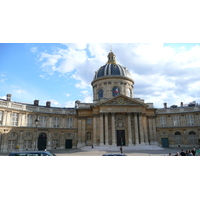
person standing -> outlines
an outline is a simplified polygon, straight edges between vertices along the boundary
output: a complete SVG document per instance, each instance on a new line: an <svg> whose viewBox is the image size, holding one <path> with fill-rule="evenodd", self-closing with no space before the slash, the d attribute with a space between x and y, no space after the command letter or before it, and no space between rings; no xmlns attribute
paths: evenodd
<svg viewBox="0 0 200 200"><path fill-rule="evenodd" d="M193 156L197 155L196 154L196 151L194 147L191 152L192 152Z"/></svg>
<svg viewBox="0 0 200 200"><path fill-rule="evenodd" d="M180 155L182 156L186 156L186 154L182 148Z"/></svg>
<svg viewBox="0 0 200 200"><path fill-rule="evenodd" d="M191 149L190 151L189 149L189 154L188 152L187 156L193 156Z"/></svg>

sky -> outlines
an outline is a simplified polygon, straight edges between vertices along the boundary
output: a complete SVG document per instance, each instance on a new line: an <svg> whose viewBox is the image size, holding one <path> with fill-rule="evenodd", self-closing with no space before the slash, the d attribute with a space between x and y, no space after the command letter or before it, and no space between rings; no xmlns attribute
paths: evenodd
<svg viewBox="0 0 200 200"><path fill-rule="evenodd" d="M145 103L153 103L155 108L162 108L165 101L169 106L174 105L180 105L180 101L186 104L193 101L200 102L200 82L199 78L200 64L200 43L0 43L0 98L6 99L6 94L12 94L12 101L28 103L32 104L35 100L39 100L39 105L46 105L46 101L51 101L51 106L56 107L74 107L76 99L86 103L93 103L93 96L91 84L95 73L99 68L107 62L107 56L111 49L115 53L117 62L126 67L130 72L134 81L134 98L140 98L145 100Z"/></svg>

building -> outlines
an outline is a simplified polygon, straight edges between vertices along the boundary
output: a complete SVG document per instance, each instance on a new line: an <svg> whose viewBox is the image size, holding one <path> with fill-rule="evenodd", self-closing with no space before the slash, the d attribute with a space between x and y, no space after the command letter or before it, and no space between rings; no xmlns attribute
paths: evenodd
<svg viewBox="0 0 200 200"><path fill-rule="evenodd" d="M45 106L39 105L39 100L35 100L33 104L29 104L11 101L11 94L7 94L7 100L0 99L0 148L1 152L7 152L15 150L57 149L74 148L79 148L87 145L91 146L93 145L114 147L119 146L127 146L127 147L156 145L162 147L176 146L187 147L198 145L200 134L200 109L198 105L186 106L167 108L166 103L164 109L158 109L154 108L153 103L147 103L142 99L138 98L134 98L134 82L127 68L117 63L115 54L111 51L108 55L108 61L95 72L94 78L91 83L93 90L93 103L83 103L77 100L74 108L65 108L51 107L51 102L47 101Z"/></svg>

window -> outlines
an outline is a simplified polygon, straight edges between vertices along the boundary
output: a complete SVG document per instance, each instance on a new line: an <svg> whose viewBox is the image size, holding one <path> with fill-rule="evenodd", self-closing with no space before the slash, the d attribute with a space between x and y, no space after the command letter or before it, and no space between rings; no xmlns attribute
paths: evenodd
<svg viewBox="0 0 200 200"><path fill-rule="evenodd" d="M56 149L58 146L59 148L59 139L53 139L52 141L53 145L53 149L54 147Z"/></svg>
<svg viewBox="0 0 200 200"><path fill-rule="evenodd" d="M15 149L16 145L16 140L9 140L8 143L8 149L11 150Z"/></svg>
<svg viewBox="0 0 200 200"><path fill-rule="evenodd" d="M33 116L31 115L27 115L27 121L26 119L27 123L27 126L31 127L32 125L33 120Z"/></svg>
<svg viewBox="0 0 200 200"><path fill-rule="evenodd" d="M47 117L45 116L40 116L39 119L40 123L40 127L46 127L47 123Z"/></svg>
<svg viewBox="0 0 200 200"><path fill-rule="evenodd" d="M195 132L191 131L189 134L189 141L191 145L193 145L197 143L197 137Z"/></svg>
<svg viewBox="0 0 200 200"><path fill-rule="evenodd" d="M24 149L28 149L32 148L32 144L31 146L32 143L32 140L24 140Z"/></svg>
<svg viewBox="0 0 200 200"><path fill-rule="evenodd" d="M87 124L92 124L92 118L87 118Z"/></svg>
<svg viewBox="0 0 200 200"><path fill-rule="evenodd" d="M103 89L100 89L98 92L98 99L104 98L103 97Z"/></svg>
<svg viewBox="0 0 200 200"><path fill-rule="evenodd" d="M20 114L16 113L12 113L12 124L13 126L17 126L18 124L18 115Z"/></svg>
<svg viewBox="0 0 200 200"><path fill-rule="evenodd" d="M2 125L3 121L3 111L0 111L0 125Z"/></svg>
<svg viewBox="0 0 200 200"><path fill-rule="evenodd" d="M181 134L180 132L176 132L174 135L175 138L174 139L175 143L178 145L182 143L182 139Z"/></svg>
<svg viewBox="0 0 200 200"><path fill-rule="evenodd" d="M115 96L119 95L120 93L120 91L118 87L116 86L114 87L113 87L112 91L112 95Z"/></svg>
<svg viewBox="0 0 200 200"><path fill-rule="evenodd" d="M180 121L179 116L173 116L173 122L174 126L180 126Z"/></svg>
<svg viewBox="0 0 200 200"><path fill-rule="evenodd" d="M186 116L188 125L191 125L189 126L194 125L194 115L188 115Z"/></svg>
<svg viewBox="0 0 200 200"><path fill-rule="evenodd" d="M160 117L160 126L164 127L165 125L166 127L166 118L167 117L164 116Z"/></svg>
<svg viewBox="0 0 200 200"><path fill-rule="evenodd" d="M91 132L87 132L87 140L91 140L92 139L91 134Z"/></svg>
<svg viewBox="0 0 200 200"><path fill-rule="evenodd" d="M71 128L72 127L73 119L69 117L66 119L66 126L67 128Z"/></svg>
<svg viewBox="0 0 200 200"><path fill-rule="evenodd" d="M60 118L58 117L54 117L54 127L58 128L60 123Z"/></svg>

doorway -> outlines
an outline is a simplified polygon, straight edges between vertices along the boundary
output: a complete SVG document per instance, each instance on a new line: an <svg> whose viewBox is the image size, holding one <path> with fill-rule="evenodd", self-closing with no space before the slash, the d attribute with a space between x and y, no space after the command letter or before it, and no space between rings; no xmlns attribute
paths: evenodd
<svg viewBox="0 0 200 200"><path fill-rule="evenodd" d="M38 139L38 150L45 150L46 149L46 145L47 137L45 133L40 133Z"/></svg>
<svg viewBox="0 0 200 200"><path fill-rule="evenodd" d="M169 147L169 143L168 138L161 138L162 140L162 147Z"/></svg>
<svg viewBox="0 0 200 200"><path fill-rule="evenodd" d="M72 148L72 139L66 139L65 146L66 149L71 148Z"/></svg>
<svg viewBox="0 0 200 200"><path fill-rule="evenodd" d="M117 130L117 146L125 146L125 130Z"/></svg>

